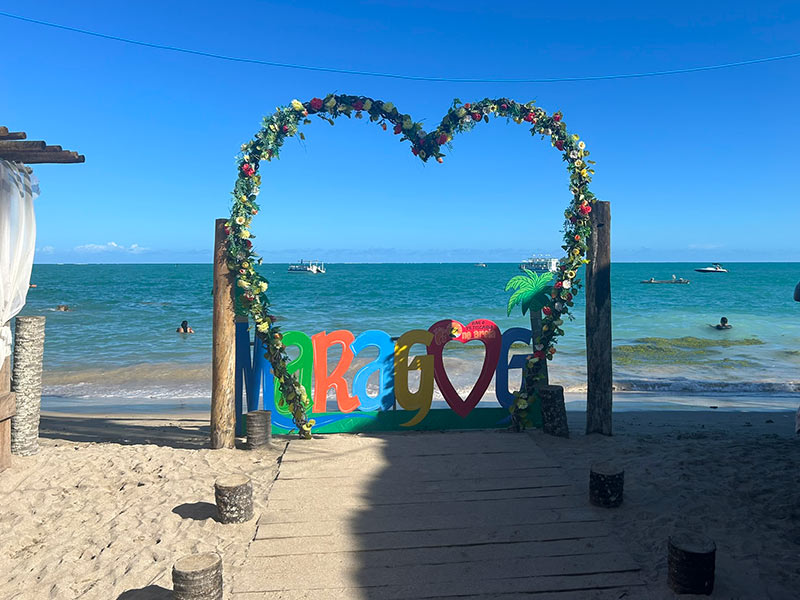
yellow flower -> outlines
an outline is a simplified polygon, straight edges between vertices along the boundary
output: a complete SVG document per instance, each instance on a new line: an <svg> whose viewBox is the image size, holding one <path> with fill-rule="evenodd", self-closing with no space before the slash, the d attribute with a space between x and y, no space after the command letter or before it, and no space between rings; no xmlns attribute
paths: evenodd
<svg viewBox="0 0 800 600"><path fill-rule="evenodd" d="M522 399L518 399L516 404L519 409L523 410L527 408L528 408L528 402Z"/></svg>
<svg viewBox="0 0 800 600"><path fill-rule="evenodd" d="M579 159L574 162L574 165L579 168L583 166L583 162Z"/></svg>
<svg viewBox="0 0 800 600"><path fill-rule="evenodd" d="M572 138L574 141L578 141L579 140L579 136L577 134L573 134L572 137Z"/></svg>
<svg viewBox="0 0 800 600"><path fill-rule="evenodd" d="M298 100L294 98L291 102L291 105L294 110L298 112L303 112L304 108L303 104Z"/></svg>
<svg viewBox="0 0 800 600"><path fill-rule="evenodd" d="M270 327L270 324L268 320L267 320L257 326L257 331L264 333L268 331Z"/></svg>
<svg viewBox="0 0 800 600"><path fill-rule="evenodd" d="M269 125L269 129L273 132L277 132L278 130L277 125L273 123Z"/></svg>
<svg viewBox="0 0 800 600"><path fill-rule="evenodd" d="M250 237L250 233L248 229L244 228L240 231L240 234L239 234L241 238L246 239Z"/></svg>
<svg viewBox="0 0 800 600"><path fill-rule="evenodd" d="M247 196L243 195L240 196L240 201L245 202L247 200Z"/></svg>
<svg viewBox="0 0 800 600"><path fill-rule="evenodd" d="M571 270L567 271L567 277L571 279L573 279L576 277L576 273L574 270Z"/></svg>
<svg viewBox="0 0 800 600"><path fill-rule="evenodd" d="M235 218L237 224L242 225L245 223L245 219L243 216L239 216Z"/></svg>
<svg viewBox="0 0 800 600"><path fill-rule="evenodd" d="M259 283L259 288L261 292L265 292L268 288L268 283L264 281L263 281Z"/></svg>
<svg viewBox="0 0 800 600"><path fill-rule="evenodd" d="M581 170L581 175L584 177L588 177L588 172L585 168Z"/></svg>
<svg viewBox="0 0 800 600"><path fill-rule="evenodd" d="M579 149L581 150L585 149L586 146L584 142L582 140L578 145Z"/></svg>
<svg viewBox="0 0 800 600"><path fill-rule="evenodd" d="M244 262L243 262L241 266L246 269L249 268L250 264L250 263L246 261Z"/></svg>
<svg viewBox="0 0 800 600"><path fill-rule="evenodd" d="M387 112L391 113L395 108L392 102L384 102L382 107L385 112Z"/></svg>
<svg viewBox="0 0 800 600"><path fill-rule="evenodd" d="M366 99L363 105L363 110L368 111L369 111L372 106L372 102L370 99Z"/></svg>
<svg viewBox="0 0 800 600"><path fill-rule="evenodd" d="M310 419L308 422L308 424L312 427L316 425L316 423L315 419Z"/></svg>
<svg viewBox="0 0 800 600"><path fill-rule="evenodd" d="M464 117L466 114L466 110L462 107L456 111L457 116L460 117Z"/></svg>
<svg viewBox="0 0 800 600"><path fill-rule="evenodd" d="M242 279L239 279L237 282L238 287L245 289L249 288L249 283L246 281Z"/></svg>
<svg viewBox="0 0 800 600"><path fill-rule="evenodd" d="M336 106L336 101L334 97L331 97L325 104L326 107L330 109Z"/></svg>
<svg viewBox="0 0 800 600"><path fill-rule="evenodd" d="M246 162L249 161L250 158L248 154L246 154L243 156L243 160Z"/></svg>
<svg viewBox="0 0 800 600"><path fill-rule="evenodd" d="M409 119L404 119L402 125L403 129L411 129L413 125L412 119L408 118Z"/></svg>

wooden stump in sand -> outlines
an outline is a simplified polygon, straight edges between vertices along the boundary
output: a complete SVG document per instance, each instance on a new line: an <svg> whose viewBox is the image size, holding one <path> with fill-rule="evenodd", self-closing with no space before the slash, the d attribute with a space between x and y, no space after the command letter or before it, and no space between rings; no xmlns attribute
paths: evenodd
<svg viewBox="0 0 800 600"><path fill-rule="evenodd" d="M249 450L271 445L271 411L259 410L249 412L245 414L246 424L246 434L247 438L245 446Z"/></svg>
<svg viewBox="0 0 800 600"><path fill-rule="evenodd" d="M39 450L39 430L42 382L42 367L45 333L45 316L24 316L16 318L12 387L16 395L16 415L11 418L11 450L15 455L26 456L36 454Z"/></svg>
<svg viewBox="0 0 800 600"><path fill-rule="evenodd" d="M668 583L671 589L679 594L702 594L709 595L713 592L715 573L715 558L716 546L714 542L704 536L689 532L680 532L669 537L668 544Z"/></svg>
<svg viewBox="0 0 800 600"><path fill-rule="evenodd" d="M222 562L220 556L215 553L203 553L185 556L176 561L172 569L173 587L173 596L175 600L222 600L223 594Z"/></svg>
<svg viewBox="0 0 800 600"><path fill-rule="evenodd" d="M613 507L617 507L621 504L623 499L624 477L624 470L609 462L602 462L591 465L589 487L590 502L595 505L609 508Z"/></svg>
<svg viewBox="0 0 800 600"><path fill-rule="evenodd" d="M252 484L250 479L243 475L234 474L220 477L215 481L215 496L218 513L219 521L223 523L240 523L250 520L253 516Z"/></svg>
<svg viewBox="0 0 800 600"><path fill-rule="evenodd" d="M563 387L554 385L547 385L537 388L537 392L541 401L542 422L544 433L555 436L564 437L569 437L569 431L566 414Z"/></svg>

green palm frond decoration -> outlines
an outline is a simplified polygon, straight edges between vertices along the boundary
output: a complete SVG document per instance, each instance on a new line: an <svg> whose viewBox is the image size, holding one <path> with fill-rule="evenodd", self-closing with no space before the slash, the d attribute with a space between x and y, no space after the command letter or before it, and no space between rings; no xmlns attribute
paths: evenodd
<svg viewBox="0 0 800 600"><path fill-rule="evenodd" d="M537 311L547 304L549 298L548 294L551 288L548 284L553 279L553 274L549 272L540 275L527 269L523 269L526 275L519 275L514 277L506 284L505 291L515 290L509 299L507 310L509 316L514 307L519 304L521 307L523 315L529 310L533 311Z"/></svg>

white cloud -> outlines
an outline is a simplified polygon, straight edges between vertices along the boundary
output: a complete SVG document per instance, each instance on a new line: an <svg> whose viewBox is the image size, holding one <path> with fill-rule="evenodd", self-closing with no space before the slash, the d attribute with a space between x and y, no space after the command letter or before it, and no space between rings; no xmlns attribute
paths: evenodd
<svg viewBox="0 0 800 600"><path fill-rule="evenodd" d="M55 247L53 246L47 245L37 249L37 253L44 254L51 254L55 251Z"/></svg>
<svg viewBox="0 0 800 600"><path fill-rule="evenodd" d="M122 253L139 254L147 251L148 249L135 244L128 246L121 245L111 241L104 245L100 244L93 244L93 243L76 246L73 250L77 252L98 253L109 252Z"/></svg>

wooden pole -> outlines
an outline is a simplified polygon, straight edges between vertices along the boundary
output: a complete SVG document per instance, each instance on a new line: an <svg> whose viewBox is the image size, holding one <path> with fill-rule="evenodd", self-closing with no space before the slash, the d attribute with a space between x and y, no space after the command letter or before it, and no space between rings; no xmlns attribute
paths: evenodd
<svg viewBox="0 0 800 600"><path fill-rule="evenodd" d="M225 225L226 219L217 219L215 223L215 233L213 279L213 325L211 423L211 448L235 448L235 318L233 276L228 269Z"/></svg>
<svg viewBox="0 0 800 600"><path fill-rule="evenodd" d="M11 383L11 369L10 356L7 356L0 367L0 471L2 471L10 466L11 462L11 422L10 418L15 414L15 405L14 396L10 393Z"/></svg>
<svg viewBox="0 0 800 600"><path fill-rule="evenodd" d="M612 354L610 260L610 228L611 222L609 202L596 202L591 213L591 223L592 229L587 256L590 262L586 265L586 318L587 380L587 420L586 433L600 433L604 435L612 435Z"/></svg>

